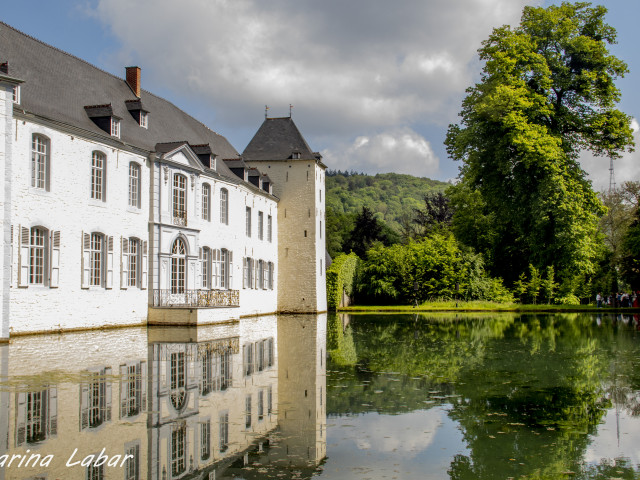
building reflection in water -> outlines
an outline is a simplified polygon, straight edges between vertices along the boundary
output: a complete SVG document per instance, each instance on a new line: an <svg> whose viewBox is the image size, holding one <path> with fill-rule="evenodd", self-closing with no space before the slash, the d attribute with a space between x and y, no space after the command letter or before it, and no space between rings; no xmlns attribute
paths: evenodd
<svg viewBox="0 0 640 480"><path fill-rule="evenodd" d="M0 348L0 372L3 387L0 391L0 439L0 463L0 479L126 479L169 480L173 479L292 478L310 477L326 456L326 315L268 316L197 328L170 328L128 329L49 336L19 337Z"/></svg>

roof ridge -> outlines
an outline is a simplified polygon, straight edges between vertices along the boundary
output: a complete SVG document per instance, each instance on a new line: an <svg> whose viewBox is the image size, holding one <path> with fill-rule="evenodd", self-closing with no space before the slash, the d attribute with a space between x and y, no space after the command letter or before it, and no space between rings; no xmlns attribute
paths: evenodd
<svg viewBox="0 0 640 480"><path fill-rule="evenodd" d="M8 24L0 20L0 25L7 27L12 30L20 34L45 46L65 55L81 62L95 69L116 79L127 82L124 78L117 76L112 73L105 70L83 59L52 45L51 45Z"/></svg>
<svg viewBox="0 0 640 480"><path fill-rule="evenodd" d="M86 65L119 81L126 83L126 79L113 74L79 57L47 43L12 26L0 20L0 26L6 27L44 46L73 59L81 62ZM214 130L176 105L172 102L143 88L140 89L145 92L145 93L170 104L184 114L208 130L216 135L223 137L222 135Z"/></svg>

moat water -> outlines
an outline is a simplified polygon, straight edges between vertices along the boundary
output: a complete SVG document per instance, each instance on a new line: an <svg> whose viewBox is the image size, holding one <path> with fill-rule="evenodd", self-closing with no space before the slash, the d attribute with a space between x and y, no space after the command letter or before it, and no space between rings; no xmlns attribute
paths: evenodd
<svg viewBox="0 0 640 480"><path fill-rule="evenodd" d="M499 314L271 316L197 328L138 328L43 336L18 337L0 348L0 479L126 479L337 479L640 479L640 318L601 314L534 315Z"/></svg>

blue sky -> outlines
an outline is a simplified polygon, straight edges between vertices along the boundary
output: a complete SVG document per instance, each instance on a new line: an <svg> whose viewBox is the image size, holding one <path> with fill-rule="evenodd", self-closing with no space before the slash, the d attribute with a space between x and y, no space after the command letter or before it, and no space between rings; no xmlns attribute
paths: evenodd
<svg viewBox="0 0 640 480"><path fill-rule="evenodd" d="M142 87L171 101L222 134L241 152L263 120L265 104L270 106L269 116L287 116L293 103L293 117L312 147L322 153L329 168L352 169L369 173L393 171L446 180L457 176L458 164L448 159L443 146L447 125L456 121L465 88L477 80L480 67L475 52L494 26L518 23L523 6L549 3L522 0L402 0L393 3L385 0L324 0L273 0L265 3L254 0L136 0L56 0L21 0L3 8L3 22L121 77L125 66L136 64L142 68ZM608 23L618 30L618 43L610 49L629 65L630 73L617 83L622 91L621 110L640 119L640 54L635 46L640 2L617 0L599 2L609 8ZM607 188L609 180L609 160L583 155L583 166L598 189ZM635 152L616 161L616 181L640 180L640 163Z"/></svg>

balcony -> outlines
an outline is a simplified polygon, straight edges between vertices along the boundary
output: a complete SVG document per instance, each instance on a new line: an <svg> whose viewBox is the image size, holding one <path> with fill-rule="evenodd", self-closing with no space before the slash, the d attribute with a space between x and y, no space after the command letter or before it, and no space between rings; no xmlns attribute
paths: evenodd
<svg viewBox="0 0 640 480"><path fill-rule="evenodd" d="M186 210L178 210L174 209L173 214L173 224L177 226L187 226L187 214Z"/></svg>
<svg viewBox="0 0 640 480"><path fill-rule="evenodd" d="M239 290L186 290L181 293L174 293L169 289L153 290L153 307L209 308L222 307L239 307Z"/></svg>

